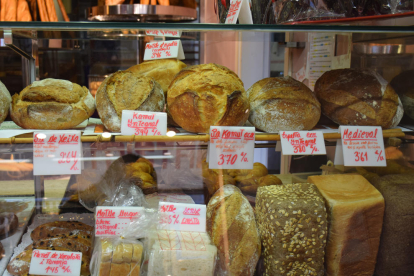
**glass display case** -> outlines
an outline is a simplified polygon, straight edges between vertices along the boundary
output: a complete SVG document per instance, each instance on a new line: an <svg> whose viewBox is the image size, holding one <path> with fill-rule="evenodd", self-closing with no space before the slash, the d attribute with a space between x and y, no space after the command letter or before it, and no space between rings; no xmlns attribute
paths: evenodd
<svg viewBox="0 0 414 276"><path fill-rule="evenodd" d="M414 127L413 87L414 53L414 26L331 25L249 25L110 22L0 22L1 52L0 103L5 120L0 127L0 231L3 254L0 263L0 275L33 275L29 270L32 253L38 249L83 252L79 275L367 275L390 276L413 275L414 227L414 156L412 147ZM254 151L247 158L253 164L251 169L212 167L210 126L238 126L244 130L254 128ZM56 135L75 130L80 132L80 156L61 155L56 157L46 153L57 164L76 160L76 174L58 174L55 166L35 162L39 156L40 134L50 137L46 129L58 129ZM345 166L340 146L343 129L349 125L362 126L358 131L370 132L370 127L379 126L374 139L381 144L369 165ZM122 135L120 127L122 110L165 111L169 117L166 135L148 136L142 131L132 135ZM175 213L165 219L159 202L206 206L203 231L175 231L157 227L158 222L179 221ZM141 207L139 217L130 217L125 231L106 237L94 237L96 220L101 220L97 211L98 206ZM185 57L182 61L173 59L143 62L146 43L172 41L178 38L146 35L146 30L180 30ZM319 133L326 154L290 154L280 140L290 141L283 131L292 131L290 139L298 138L299 130ZM373 137L354 136L349 143L359 143L361 151L352 159L366 161L368 146ZM308 146L314 142L299 137L298 144ZM146 101L154 103L150 107L142 107ZM186 209L183 214L195 215Z"/></svg>

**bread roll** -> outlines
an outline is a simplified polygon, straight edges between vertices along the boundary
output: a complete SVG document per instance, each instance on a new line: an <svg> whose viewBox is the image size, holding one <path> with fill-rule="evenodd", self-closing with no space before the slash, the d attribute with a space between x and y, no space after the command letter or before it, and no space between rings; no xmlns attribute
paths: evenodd
<svg viewBox="0 0 414 276"><path fill-rule="evenodd" d="M45 79L41 81L35 81L20 92L20 94L16 94L12 97L11 116L12 120L18 125L23 128L32 129L67 129L75 127L91 116L95 110L95 102L92 95L86 87L82 87L69 81L54 79Z"/></svg>
<svg viewBox="0 0 414 276"><path fill-rule="evenodd" d="M255 83L247 92L250 103L250 112L249 121L257 128L266 132L276 132L282 130L288 131L291 130L310 130L316 125L320 118L321 110L320 104L312 92L306 85L287 76L282 78L266 78Z"/></svg>
<svg viewBox="0 0 414 276"><path fill-rule="evenodd" d="M299 183L297 184L289 184L268 186L259 188L257 193L256 202L256 213L258 225L264 250L263 250L265 271L263 275L268 276L291 275L307 275L324 276L324 251L326 242L327 230L327 216L323 198L314 184L306 183Z"/></svg>
<svg viewBox="0 0 414 276"><path fill-rule="evenodd" d="M401 73L392 79L390 83L391 86L399 96L404 108L405 114L409 117L414 120L414 70L409 70Z"/></svg>
<svg viewBox="0 0 414 276"><path fill-rule="evenodd" d="M374 272L377 254L379 246L384 210L384 199L378 190L374 187L363 177L359 175L350 175L341 174L337 175L313 176L308 177L308 181L316 185L325 200L328 212L329 223L325 259L326 275L347 276L351 275L368 276L372 276Z"/></svg>
<svg viewBox="0 0 414 276"><path fill-rule="evenodd" d="M218 261L216 271L216 275L243 276L253 276L261 251L261 247L260 238L255 219L254 212L248 200L246 199L238 188L232 185L225 185L216 192L209 202L207 208L207 230L218 251Z"/></svg>
<svg viewBox="0 0 414 276"><path fill-rule="evenodd" d="M6 118L9 112L10 106L12 99L10 94L8 90L4 84L0 81L0 123L2 123Z"/></svg>
<svg viewBox="0 0 414 276"><path fill-rule="evenodd" d="M383 128L391 128L397 126L403 115L403 106L398 96L390 85L379 75L373 71L357 69L339 69L326 72L318 79L315 85L315 93L322 106L322 112L333 121L341 125L355 125L380 126Z"/></svg>
<svg viewBox="0 0 414 276"><path fill-rule="evenodd" d="M138 74L128 71L119 71L112 74L104 80L98 89L96 95L97 110L104 125L107 129L113 132L120 132L121 128L122 110L133 110L146 111L163 112L165 102L163 92L159 84L150 77L140 76Z"/></svg>
<svg viewBox="0 0 414 276"><path fill-rule="evenodd" d="M146 61L140 64L134 66L126 70L136 73L139 75L155 78L153 79L160 84L165 96L166 96L169 86L171 82L174 78L182 69L186 67L186 64L177 59L163 59L157 60Z"/></svg>
<svg viewBox="0 0 414 276"><path fill-rule="evenodd" d="M211 126L239 126L245 123L249 114L249 105L246 93L242 82L235 73L223 66L212 64L203 64L185 68L174 78L169 87L167 98L167 103L169 111L173 119L176 123L187 131L199 133L208 133Z"/></svg>

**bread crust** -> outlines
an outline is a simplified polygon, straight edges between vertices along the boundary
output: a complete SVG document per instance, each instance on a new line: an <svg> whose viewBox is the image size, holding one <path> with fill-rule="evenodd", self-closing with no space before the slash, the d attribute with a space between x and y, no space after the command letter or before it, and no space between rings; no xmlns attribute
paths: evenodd
<svg viewBox="0 0 414 276"><path fill-rule="evenodd" d="M328 117L335 122L342 125L356 125L379 126L383 128L391 128L397 126L403 115L403 106L398 96L393 89L383 78L373 71L354 69L339 69L326 72L318 79L315 85L315 93L322 106L322 112Z"/></svg>
<svg viewBox="0 0 414 276"><path fill-rule="evenodd" d="M5 85L1 82L0 83L0 123L2 123L6 118L9 112L10 106L12 99L10 94L8 90Z"/></svg>
<svg viewBox="0 0 414 276"><path fill-rule="evenodd" d="M216 64L202 64L188 67L180 71L171 83L167 95L167 105L170 113L173 119L176 123L187 131L199 133L208 133L210 126L239 126L245 123L249 114L249 105L246 93L244 89L243 84L236 74L227 68Z"/></svg>
<svg viewBox="0 0 414 276"><path fill-rule="evenodd" d="M31 129L67 129L75 127L91 116L95 110L95 102L88 89L68 81L52 79L46 79L41 81L37 81L23 89L19 94L15 94L12 98L11 113L11 117L14 122L22 128Z"/></svg>
<svg viewBox="0 0 414 276"><path fill-rule="evenodd" d="M310 130L316 125L320 118L321 112L320 104L310 89L304 84L289 77L281 78L266 78L255 83L247 92L250 103L250 112L249 121L257 128L263 131L270 132L276 132L282 130L288 131L291 130Z"/></svg>

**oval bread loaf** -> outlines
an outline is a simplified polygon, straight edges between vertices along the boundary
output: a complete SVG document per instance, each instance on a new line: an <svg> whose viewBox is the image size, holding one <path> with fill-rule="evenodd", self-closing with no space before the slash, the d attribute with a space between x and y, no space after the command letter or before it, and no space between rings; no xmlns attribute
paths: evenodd
<svg viewBox="0 0 414 276"><path fill-rule="evenodd" d="M0 83L0 123L2 123L6 118L9 112L10 106L10 104L12 100L11 96L8 90L5 85L1 82Z"/></svg>
<svg viewBox="0 0 414 276"><path fill-rule="evenodd" d="M391 86L399 96L404 108L405 114L409 117L414 120L414 70L409 70L401 73L392 79L390 83Z"/></svg>
<svg viewBox="0 0 414 276"><path fill-rule="evenodd" d="M250 276L254 275L255 269L261 253L261 245L260 238L254 215L254 211L249 202L237 187L230 185L225 185L216 192L209 202L207 208L207 230L213 242L216 246L218 250L218 261L216 269L216 275L241 276Z"/></svg>
<svg viewBox="0 0 414 276"><path fill-rule="evenodd" d="M95 101L87 88L66 80L52 79L45 79L41 81L35 81L20 92L20 94L15 94L12 98L11 113L11 117L14 122L22 128L31 129L67 129L75 127L91 116L95 110Z"/></svg>
<svg viewBox="0 0 414 276"><path fill-rule="evenodd" d="M208 133L210 126L239 126L244 124L248 118L249 110L249 105L246 93L242 82L235 73L223 66L212 64L203 64L184 68L174 79L169 86L167 97L167 107L174 121L185 130L198 133Z"/></svg>
<svg viewBox="0 0 414 276"><path fill-rule="evenodd" d="M266 78L255 83L247 92L250 103L250 112L249 121L257 128L266 132L276 132L282 130L288 131L291 130L310 130L316 125L320 118L321 112L320 104L310 89L306 85L287 76L282 78Z"/></svg>
<svg viewBox="0 0 414 276"><path fill-rule="evenodd" d="M139 76L138 74L128 71L119 71L106 78L97 90L96 98L97 110L104 125L107 129L113 132L120 132L121 128L122 110L132 110L147 111L162 112L165 104L164 95L160 85L152 78L144 76Z"/></svg>
<svg viewBox="0 0 414 276"><path fill-rule="evenodd" d="M315 93L322 106L322 112L328 117L336 123L343 125L355 125L380 126L383 128L391 128L397 126L403 115L403 106L397 94L391 86L379 75L373 71L357 69L340 69L326 72L318 79L315 85Z"/></svg>

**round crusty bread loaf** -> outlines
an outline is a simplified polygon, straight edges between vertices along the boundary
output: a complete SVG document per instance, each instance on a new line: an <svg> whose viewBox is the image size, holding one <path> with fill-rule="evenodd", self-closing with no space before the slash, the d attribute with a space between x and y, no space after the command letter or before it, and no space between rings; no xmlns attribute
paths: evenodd
<svg viewBox="0 0 414 276"><path fill-rule="evenodd" d="M391 128L397 126L403 115L403 106L397 94L391 86L379 75L374 71L358 69L339 69L326 72L318 79L315 85L315 93L321 104L323 113L332 120L341 125L353 125L380 126L383 128Z"/></svg>
<svg viewBox="0 0 414 276"><path fill-rule="evenodd" d="M41 81L35 81L20 92L20 94L16 94L12 97L11 116L12 120L18 125L23 128L30 129L67 129L75 127L91 116L95 110L95 100L87 88L66 80L52 79L45 79Z"/></svg>
<svg viewBox="0 0 414 276"><path fill-rule="evenodd" d="M279 78L265 78L255 83L247 92L250 103L250 112L249 121L257 128L266 132L271 132L297 130L310 130L316 125L320 118L321 112L320 104L310 89L306 85L287 76Z"/></svg>
<svg viewBox="0 0 414 276"><path fill-rule="evenodd" d="M404 108L405 114L409 117L414 120L414 70L409 70L401 73L393 78L390 83L391 86L399 96Z"/></svg>
<svg viewBox="0 0 414 276"><path fill-rule="evenodd" d="M178 74L170 84L167 96L167 106L174 121L185 130L198 133L208 133L211 126L239 126L245 123L249 114L249 105L246 93L244 89L243 84L236 74L227 68L216 64L203 64L185 68Z"/></svg>
<svg viewBox="0 0 414 276"><path fill-rule="evenodd" d="M8 90L4 84L0 81L0 123L2 123L5 119L7 117L12 99L10 94Z"/></svg>
<svg viewBox="0 0 414 276"><path fill-rule="evenodd" d="M165 102L163 92L159 84L152 78L144 76L139 76L138 74L128 71L119 71L112 74L104 80L98 89L96 95L96 103L98 113L105 127L112 132L120 132L121 128L122 110L135 110L144 111L163 112Z"/></svg>

